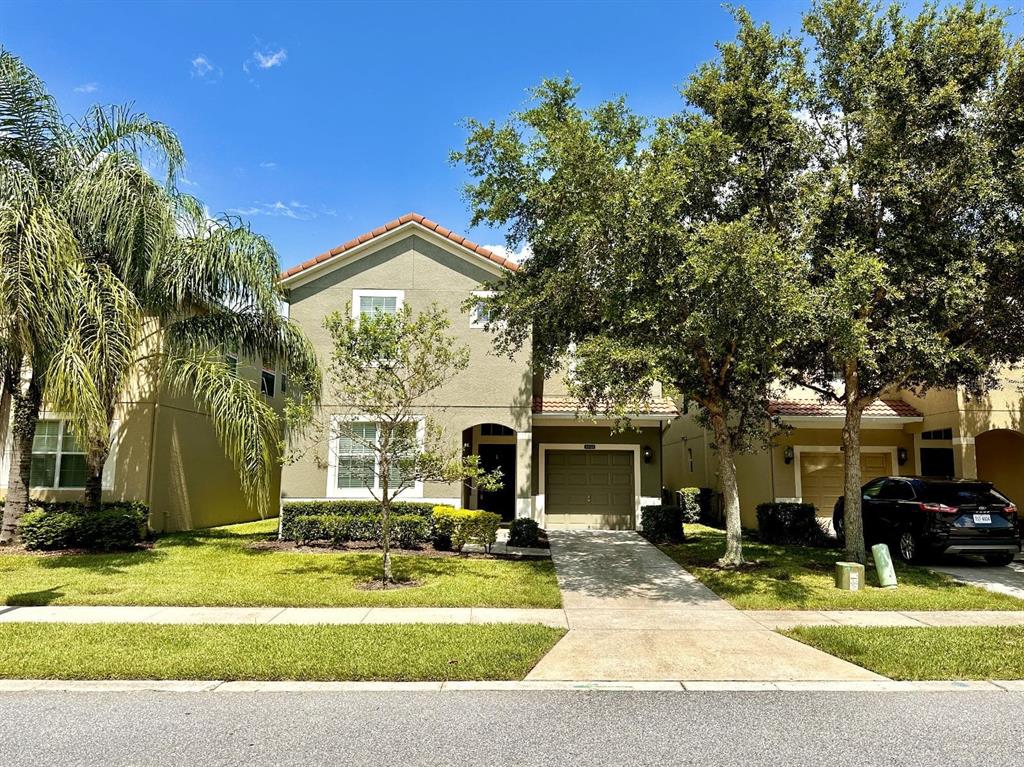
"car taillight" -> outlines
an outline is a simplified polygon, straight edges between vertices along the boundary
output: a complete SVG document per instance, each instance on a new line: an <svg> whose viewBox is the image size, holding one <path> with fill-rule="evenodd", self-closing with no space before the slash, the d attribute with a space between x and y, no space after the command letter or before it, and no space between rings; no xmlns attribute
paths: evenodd
<svg viewBox="0 0 1024 767"><path fill-rule="evenodd" d="M918 505L921 511L935 513L955 513L958 508L939 503L919 503Z"/></svg>
<svg viewBox="0 0 1024 767"><path fill-rule="evenodd" d="M1018 512L1017 506L1011 503L1007 505L1004 509L1005 512L1009 514L1017 514Z"/></svg>

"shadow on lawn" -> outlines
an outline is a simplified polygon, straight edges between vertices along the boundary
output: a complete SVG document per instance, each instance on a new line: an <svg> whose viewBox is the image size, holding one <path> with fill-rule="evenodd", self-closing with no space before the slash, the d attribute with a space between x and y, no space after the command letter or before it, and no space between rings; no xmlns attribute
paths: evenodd
<svg viewBox="0 0 1024 767"><path fill-rule="evenodd" d="M31 592L27 592L9 595L5 600L5 604L10 607L21 606L46 606L60 599L64 596L63 592L58 590L63 588L62 584L48 589Z"/></svg>
<svg viewBox="0 0 1024 767"><path fill-rule="evenodd" d="M86 570L102 575L112 575L121 574L136 566L158 562L166 557L167 553L158 549L141 549L134 551L111 553L81 554L79 553L40 557L39 566L46 569L67 569Z"/></svg>

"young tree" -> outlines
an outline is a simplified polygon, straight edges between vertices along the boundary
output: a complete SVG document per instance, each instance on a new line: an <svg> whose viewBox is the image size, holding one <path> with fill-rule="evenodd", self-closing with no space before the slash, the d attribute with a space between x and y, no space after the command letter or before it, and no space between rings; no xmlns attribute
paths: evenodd
<svg viewBox="0 0 1024 767"><path fill-rule="evenodd" d="M929 4L913 19L896 5L884 10L867 0L822 0L804 18L816 59L806 113L815 134L815 195L807 197L813 225L809 246L819 326L795 378L845 407L842 444L845 455L844 503L847 557L860 562L866 558L861 513L860 429L864 410L888 390L936 386L981 388L991 383L993 366L1020 356L1021 291L1021 155L1024 139L1020 126L1021 45L1009 40L1001 13L970 2L941 11Z"/></svg>
<svg viewBox="0 0 1024 767"><path fill-rule="evenodd" d="M393 313L377 312L353 318L350 310L332 313L324 321L334 343L328 373L327 402L330 412L308 419L317 433L327 436L331 451L340 439L353 444L364 454L361 459L347 458L339 470L361 480L381 506L382 581L385 587L394 581L391 553L392 510L394 499L417 482L475 482L481 489L494 490L501 488L500 470L490 473L482 472L476 456L463 456L461 443L448 441L440 425L423 408L431 403L431 395L469 366L469 349L448 334L450 323L444 310L434 306L416 315L406 306Z"/></svg>
<svg viewBox="0 0 1024 767"><path fill-rule="evenodd" d="M773 428L767 402L793 342L806 322L804 266L794 245L798 235L798 183L805 166L807 134L796 114L803 63L795 40L775 37L740 11L738 41L720 47L720 59L702 68L684 91L697 110L654 122L653 132L619 100L585 111L576 105L577 88L569 81L547 81L534 92L535 105L501 126L472 122L465 150L454 155L478 181L466 188L476 223L508 224L510 245L529 242L533 254L518 271L502 278L490 303L498 323L496 343L504 351L516 351L532 338L534 360L552 370L572 346L577 350L574 392L590 411L614 415L642 411L656 380L669 385L701 407L700 417L715 436L727 523L727 546L721 561L726 567L743 564L739 499L733 455L764 439Z"/></svg>

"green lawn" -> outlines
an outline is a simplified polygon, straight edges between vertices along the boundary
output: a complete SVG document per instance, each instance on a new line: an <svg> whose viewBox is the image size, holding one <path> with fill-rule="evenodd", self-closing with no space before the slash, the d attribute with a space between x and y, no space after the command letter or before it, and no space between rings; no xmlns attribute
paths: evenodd
<svg viewBox="0 0 1024 767"><path fill-rule="evenodd" d="M724 551L724 531L697 525L686 525L687 543L662 546L662 550L716 593L738 608L745 609L872 610L1024 610L1024 600L962 584L920 567L896 565L899 587L893 590L879 589L873 566L867 569L868 588L859 592L847 592L834 588L834 562L843 559L842 551L794 546L767 545L750 541L744 541L744 558L760 563L759 567L741 571L728 571L715 568L714 564Z"/></svg>
<svg viewBox="0 0 1024 767"><path fill-rule="evenodd" d="M380 554L306 553L254 550L248 544L276 536L277 520L265 521L162 536L152 549L124 553L35 556L19 554L0 555L0 604L18 605L356 606L517 607L557 608L562 604L553 566L549 560L522 561L395 556L395 578L418 580L422 585L413 588L367 591L356 587L379 574Z"/></svg>
<svg viewBox="0 0 1024 767"><path fill-rule="evenodd" d="M840 657L884 676L901 680L1014 680L1024 678L1024 627L954 627L930 628L799 627L783 633L832 655Z"/></svg>
<svg viewBox="0 0 1024 767"><path fill-rule="evenodd" d="M0 623L0 676L21 678L94 679L326 680L522 680L565 631L536 625L193 625Z"/></svg>

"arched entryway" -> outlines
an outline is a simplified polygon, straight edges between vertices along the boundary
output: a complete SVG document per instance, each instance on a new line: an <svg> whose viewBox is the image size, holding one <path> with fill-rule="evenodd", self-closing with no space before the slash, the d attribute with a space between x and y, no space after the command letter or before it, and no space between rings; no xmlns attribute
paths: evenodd
<svg viewBox="0 0 1024 767"><path fill-rule="evenodd" d="M502 470L502 487L495 491L486 491L471 487L466 487L463 495L463 503L466 508L490 511L501 515L504 522L515 518L516 504L516 485L517 441L516 432L510 427L495 423L483 423L465 429L463 433L464 454L479 456L480 464L485 471Z"/></svg>
<svg viewBox="0 0 1024 767"><path fill-rule="evenodd" d="M995 429L977 435L975 439L976 462L978 478L992 482L998 490L1020 507L1024 502L1024 434L1011 429Z"/></svg>

